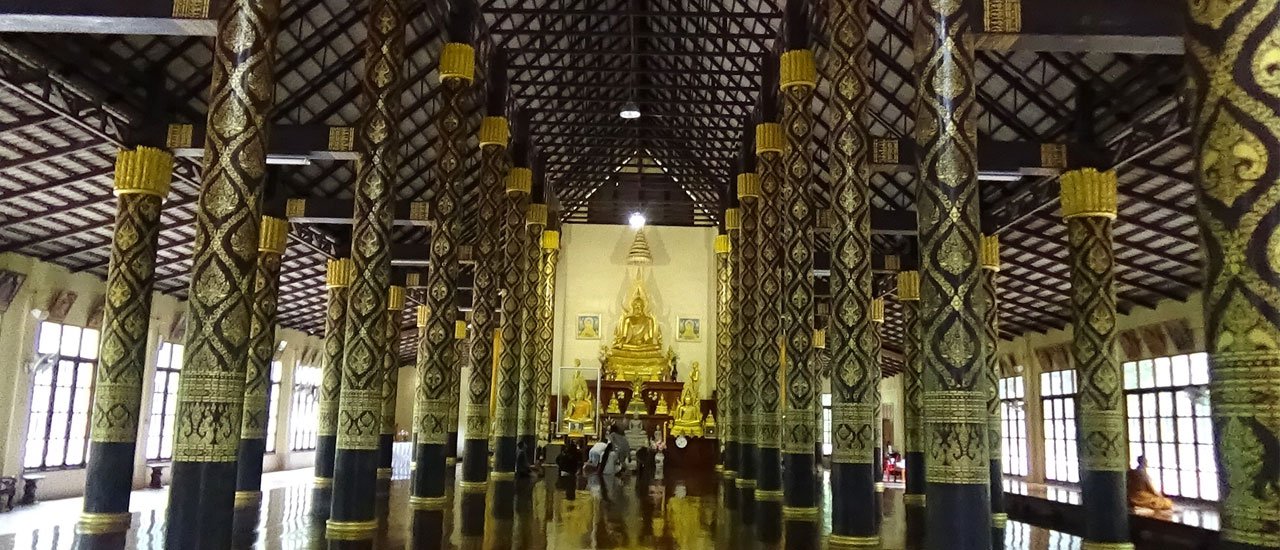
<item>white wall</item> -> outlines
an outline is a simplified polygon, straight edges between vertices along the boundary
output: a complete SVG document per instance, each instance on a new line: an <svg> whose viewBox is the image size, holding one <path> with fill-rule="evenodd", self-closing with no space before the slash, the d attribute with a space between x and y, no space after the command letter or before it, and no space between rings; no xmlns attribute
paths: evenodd
<svg viewBox="0 0 1280 550"><path fill-rule="evenodd" d="M575 359L580 359L584 367L598 367L599 347L610 343L629 287L627 256L636 231L625 225L567 224L562 229L557 278L555 320L555 343L553 351L553 393L559 386L559 367L573 365ZM678 379L687 380L691 362L698 361L700 368L700 395L710 399L715 380L716 300L716 269L713 242L716 228L650 226L644 229L653 259L647 289L652 300L651 311L662 330L663 346L674 349L679 358ZM690 316L702 319L702 341L697 343L675 342L676 316ZM575 331L577 315L595 312L601 316L601 340L577 340Z"/></svg>
<svg viewBox="0 0 1280 550"><path fill-rule="evenodd" d="M26 274L26 280L12 304L0 316L0 387L0 434L3 447L0 451L0 475L20 476L26 447L27 424L31 394L31 376L28 369L33 356L36 333L40 321L31 314L32 309L44 309L53 294L64 289L76 292L78 297L63 323L85 327L94 301L104 293L105 282L95 275L71 272L63 267L13 253L2 253L0 257L0 268ZM264 470L270 471L311 466L313 461L312 452L294 453L288 450L289 407L292 403L293 372L303 349L322 345L320 338L292 330L282 329L277 332L277 339L288 342L282 357L282 394L277 402L280 409L276 446L277 452L264 458ZM155 360L162 336L167 334L176 316L185 310L185 304L170 296L157 293L153 297L151 321L148 333L148 356L141 409L144 413L140 427L133 479L135 487L144 487L150 479L144 449L151 405L151 384L154 378ZM37 472L45 477L38 490L42 499L63 498L83 495L84 469ZM165 483L170 473L166 468Z"/></svg>

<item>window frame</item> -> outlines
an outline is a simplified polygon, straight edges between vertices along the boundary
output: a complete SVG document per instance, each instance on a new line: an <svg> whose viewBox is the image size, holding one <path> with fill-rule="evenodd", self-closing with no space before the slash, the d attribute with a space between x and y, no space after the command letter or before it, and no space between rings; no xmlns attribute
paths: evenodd
<svg viewBox="0 0 1280 550"><path fill-rule="evenodd" d="M1077 376L1074 369L1041 372L1041 408L1045 449L1043 462L1045 479L1055 483L1078 484L1080 480L1077 425ZM1060 465L1057 457L1061 457Z"/></svg>
<svg viewBox="0 0 1280 550"><path fill-rule="evenodd" d="M264 454L268 455L276 453L276 439L279 428L280 402L280 393L282 385L283 363L278 360L272 360L268 374L267 421L266 437Z"/></svg>
<svg viewBox="0 0 1280 550"><path fill-rule="evenodd" d="M294 370L293 395L290 419L289 444L291 452L307 452L315 450L318 437L318 406L321 378L321 371L320 367L298 365Z"/></svg>
<svg viewBox="0 0 1280 550"><path fill-rule="evenodd" d="M172 422L176 422L177 402L177 392L180 381L183 355L186 346L182 343L171 342L162 340L157 350L155 366L152 378L151 399L148 415L149 421L144 450L144 458L148 464L172 462ZM154 455L151 448L153 438L157 443ZM163 361L163 356L168 353L168 361ZM166 435L169 439L169 445L165 444ZM158 403L160 408L158 416L156 410ZM159 387L163 379L164 388Z"/></svg>
<svg viewBox="0 0 1280 550"><path fill-rule="evenodd" d="M1218 472L1210 411L1208 354L1198 352L1123 362L1129 464L1134 466L1139 455L1147 457L1149 475L1154 486L1168 497L1210 503L1219 502ZM1191 434L1191 442L1183 441L1183 431ZM1193 479L1195 491L1185 490Z"/></svg>
<svg viewBox="0 0 1280 550"><path fill-rule="evenodd" d="M1025 379L1020 375L1016 375L998 379L1001 422L1001 460L1002 474L1022 478L1030 474L1029 443L1025 394Z"/></svg>
<svg viewBox="0 0 1280 550"><path fill-rule="evenodd" d="M41 384L41 370L32 373L28 387L27 430L22 459L22 472L39 472L83 469L87 463L92 421L92 409L101 341L101 330L64 323L41 321L36 331L34 356L38 359L41 355L41 343L50 328L56 327L58 334L53 352L46 352L51 359L48 366L48 384ZM66 416L65 426L61 428L62 442L61 463L48 464L52 437L56 429L55 420L61 414ZM79 341L74 355L62 353L67 346L64 340L68 328L77 329ZM36 404L40 387L48 386L48 398L43 411L37 412ZM40 445L40 465L28 466L32 443ZM64 363L70 363L70 379L65 387L59 384ZM79 462L67 462L73 451L72 440L79 440ZM84 418L83 429L76 431L76 417ZM87 398L78 400L82 390L87 392ZM86 337L91 333L95 335L91 342ZM58 412L59 406L65 406L65 411ZM59 402L59 396L65 396L65 401ZM43 435L33 439L33 433Z"/></svg>

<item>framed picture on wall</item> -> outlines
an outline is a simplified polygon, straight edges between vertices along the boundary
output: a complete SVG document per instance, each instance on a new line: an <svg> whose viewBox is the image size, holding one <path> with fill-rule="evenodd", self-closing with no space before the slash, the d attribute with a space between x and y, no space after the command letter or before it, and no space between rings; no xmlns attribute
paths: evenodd
<svg viewBox="0 0 1280 550"><path fill-rule="evenodd" d="M583 340L599 340L601 336L600 314L594 313L589 314L578 314L575 329L576 339Z"/></svg>
<svg viewBox="0 0 1280 550"><path fill-rule="evenodd" d="M677 317L676 332L676 340L679 342L702 342L702 328L700 318L681 316Z"/></svg>

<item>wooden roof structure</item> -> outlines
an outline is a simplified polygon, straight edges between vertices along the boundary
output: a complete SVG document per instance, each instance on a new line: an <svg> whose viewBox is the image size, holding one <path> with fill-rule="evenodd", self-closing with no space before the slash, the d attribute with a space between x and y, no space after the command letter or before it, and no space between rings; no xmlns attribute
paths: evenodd
<svg viewBox="0 0 1280 550"><path fill-rule="evenodd" d="M1000 327L1005 338L1069 325L1066 231L1057 211L1057 173L1083 165L1119 170L1120 213L1116 233L1120 311L1187 297L1201 286L1188 127L1183 98L1182 5L1172 0L1139 0L1116 6L1097 0L1064 3L1051 0L968 1L978 53L976 69L983 228L1001 237L1003 270L1000 279ZM624 223L624 213L639 209L665 224L718 225L739 168L745 130L756 123L762 88L780 49L783 0L479 0L476 25L478 76L497 51L506 55L510 112L526 119L559 223L592 222ZM111 177L116 148L141 144L198 146L207 108L213 21L173 18L170 0L156 0L123 7L84 0L17 0L0 15L0 248L105 277L114 211ZM276 204L295 197L327 202L338 211L351 197L355 155L338 138L362 113L359 81L365 13L362 1L283 0L276 66L277 84L271 152L282 157L306 156L308 165L273 165L264 201ZM915 254L911 38L914 13L909 0L874 0L869 31L873 93L867 123L875 140L872 187L876 252L910 268ZM410 0L399 200L429 202L433 198L439 56L449 1ZM282 270L280 323L317 334L323 328L325 259L346 247L347 224L296 220ZM181 297L187 289L200 158L179 158L160 237L157 289ZM828 202L827 137L833 115L827 83L820 82L812 109L817 113L815 194L820 208ZM396 229L397 258L423 257L428 228L407 222ZM890 299L885 330L888 372L900 371L901 324L898 303ZM483 114L482 77L468 103L468 133L474 135ZM822 67L824 0L813 0L814 49ZM474 136L465 171L474 184L480 165ZM879 295L893 292L892 275L882 270L875 276ZM644 116L624 121L617 113L624 103L635 102ZM467 238L475 235L475 201L467 199ZM1020 5L1018 25L996 6ZM172 135L170 125L190 125L191 139ZM91 25L70 15L87 15L108 25ZM824 258L818 259L821 312ZM412 338L402 338L405 357L413 353ZM819 232L819 256L830 241ZM412 332L412 313L406 312L403 327ZM227 1L210 0L210 14Z"/></svg>

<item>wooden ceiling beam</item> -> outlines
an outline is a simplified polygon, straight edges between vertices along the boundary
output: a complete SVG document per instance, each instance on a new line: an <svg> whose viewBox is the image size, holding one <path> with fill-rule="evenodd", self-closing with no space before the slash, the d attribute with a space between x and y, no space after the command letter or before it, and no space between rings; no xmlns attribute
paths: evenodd
<svg viewBox="0 0 1280 550"><path fill-rule="evenodd" d="M974 15L974 44L977 49L1009 51L1015 50L1180 55L1184 53L1185 5L1178 0L1130 0L1122 3L1109 0L1075 0L1068 2L1053 0L1018 0L1017 16L1002 3L985 2L981 0L965 0L967 10Z"/></svg>
<svg viewBox="0 0 1280 550"><path fill-rule="evenodd" d="M0 15L0 32L108 34L204 36L214 36L216 32L216 16L230 0L209 0L202 11L183 12L190 3L182 0L131 0L127 1L67 0L6 0L5 13Z"/></svg>

